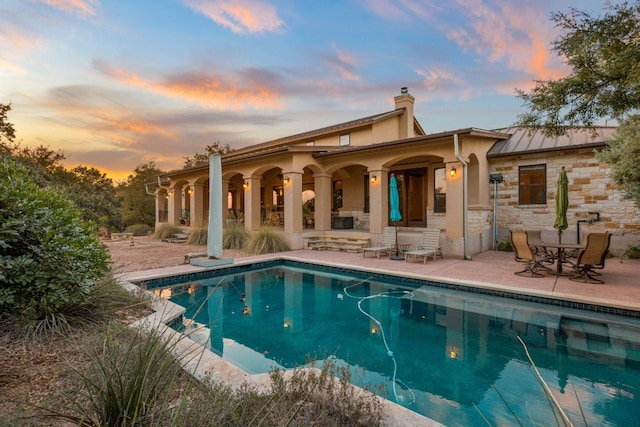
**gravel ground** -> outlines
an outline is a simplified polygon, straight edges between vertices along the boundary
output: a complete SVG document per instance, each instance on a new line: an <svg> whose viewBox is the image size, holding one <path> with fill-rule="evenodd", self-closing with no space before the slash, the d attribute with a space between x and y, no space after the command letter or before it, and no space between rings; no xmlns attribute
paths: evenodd
<svg viewBox="0 0 640 427"><path fill-rule="evenodd" d="M108 249L113 263L112 268L114 274L145 270L184 264L185 255L192 253L206 253L206 246L164 242L149 236L140 237L136 236L131 240L104 240L103 242ZM223 250L223 257L238 258L246 255L240 251L231 250Z"/></svg>

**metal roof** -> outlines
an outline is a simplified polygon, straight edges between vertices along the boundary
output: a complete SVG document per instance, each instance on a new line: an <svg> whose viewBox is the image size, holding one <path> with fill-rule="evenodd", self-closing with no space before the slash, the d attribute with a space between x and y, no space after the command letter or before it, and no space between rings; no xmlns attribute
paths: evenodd
<svg viewBox="0 0 640 427"><path fill-rule="evenodd" d="M562 136L548 136L540 129L517 127L511 127L496 130L494 131L511 135L508 139L497 141L487 154L487 158L506 156L518 154L542 152L581 148L606 146L606 141L611 139L617 131L617 127L603 127L572 129Z"/></svg>

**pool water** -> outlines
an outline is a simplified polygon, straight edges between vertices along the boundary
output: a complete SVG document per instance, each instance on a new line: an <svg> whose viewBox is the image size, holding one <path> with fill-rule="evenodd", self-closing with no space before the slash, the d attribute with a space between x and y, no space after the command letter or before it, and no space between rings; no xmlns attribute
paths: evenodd
<svg viewBox="0 0 640 427"><path fill-rule="evenodd" d="M185 332L225 359L250 373L268 373L274 366L289 368L304 365L310 357L319 361L330 357L339 365L352 366L354 383L363 386L383 386L386 398L448 426L487 425L483 418L495 425L553 425L557 422L518 337L524 341L540 374L575 425L583 425L583 412L589 426L640 426L640 323L639 319L510 299L419 284L402 278L369 277L363 272L332 272L285 266L243 271L236 270L218 277L198 277L151 290L186 308L184 318Z"/></svg>

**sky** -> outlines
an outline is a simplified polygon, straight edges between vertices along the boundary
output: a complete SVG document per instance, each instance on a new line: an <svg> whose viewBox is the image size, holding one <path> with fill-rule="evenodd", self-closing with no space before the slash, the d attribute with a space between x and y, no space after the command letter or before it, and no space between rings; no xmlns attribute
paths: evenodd
<svg viewBox="0 0 640 427"><path fill-rule="evenodd" d="M185 157L205 152L205 147L214 143L239 148L395 109L393 99L404 86L415 99L414 114L427 134L471 127L491 130L512 125L524 111L522 101L515 96L515 89L530 90L535 79L557 79L571 72L549 47L559 33L550 18L552 12L568 11L572 6L596 16L603 14L602 0L97 0L0 0L0 103L12 105L7 119L15 126L17 141L24 146L45 146L64 153L66 168L82 165L99 169L119 183L143 163L154 162L158 168L169 171L183 167Z"/></svg>

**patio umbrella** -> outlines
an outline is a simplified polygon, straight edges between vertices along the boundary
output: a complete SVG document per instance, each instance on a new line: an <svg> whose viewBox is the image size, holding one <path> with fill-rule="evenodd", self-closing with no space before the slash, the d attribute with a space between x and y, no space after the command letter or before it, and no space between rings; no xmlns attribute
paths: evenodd
<svg viewBox="0 0 640 427"><path fill-rule="evenodd" d="M397 221L403 220L399 208L399 195L397 186L397 182L396 178L393 173L391 176L389 188L390 206L391 210L390 215L390 220L394 222L395 227L395 231L396 249L397 251Z"/></svg>
<svg viewBox="0 0 640 427"><path fill-rule="evenodd" d="M221 159L219 154L215 153L210 156L209 169L210 169L209 180L210 189L209 200L209 218L208 227L207 250L207 254L209 258L218 258L222 256L222 209L221 205L222 201L222 176Z"/></svg>
<svg viewBox="0 0 640 427"><path fill-rule="evenodd" d="M568 177L563 166L559 175L557 184L556 203L556 215L554 224L554 228L558 230L558 243L562 243L561 238L563 230L568 227L567 215L568 205Z"/></svg>

